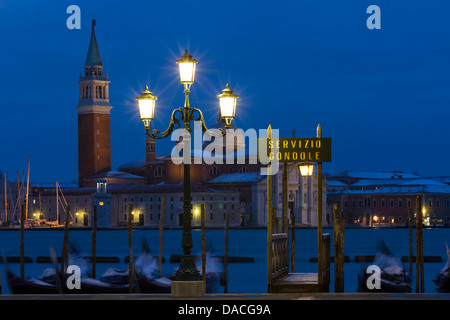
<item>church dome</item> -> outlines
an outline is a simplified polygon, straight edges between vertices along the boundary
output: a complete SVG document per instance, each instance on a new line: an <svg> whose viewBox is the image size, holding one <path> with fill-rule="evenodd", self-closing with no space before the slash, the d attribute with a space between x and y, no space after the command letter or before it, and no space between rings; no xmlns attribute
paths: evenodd
<svg viewBox="0 0 450 320"><path fill-rule="evenodd" d="M230 149L230 143L234 147L232 148L233 152L238 150L245 149L245 138L242 132L237 126L232 123L229 128L228 135L223 136L224 148L224 153L226 153L227 148ZM210 129L218 129L225 130L225 120L219 116L215 124L208 128ZM211 141L203 141L203 148L210 144L214 141L215 137L211 137ZM234 141L229 141L232 139ZM229 135L232 134L232 136Z"/></svg>

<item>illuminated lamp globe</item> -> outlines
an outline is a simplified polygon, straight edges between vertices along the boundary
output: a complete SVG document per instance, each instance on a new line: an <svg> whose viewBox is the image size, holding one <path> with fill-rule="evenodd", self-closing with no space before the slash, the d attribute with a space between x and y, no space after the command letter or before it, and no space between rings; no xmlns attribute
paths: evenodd
<svg viewBox="0 0 450 320"><path fill-rule="evenodd" d="M157 97L153 96L151 92L148 90L148 86L146 86L145 89L141 94L142 95L137 97L141 121L143 121L145 129L146 128L147 130L150 126L150 122L154 119L154 113Z"/></svg>

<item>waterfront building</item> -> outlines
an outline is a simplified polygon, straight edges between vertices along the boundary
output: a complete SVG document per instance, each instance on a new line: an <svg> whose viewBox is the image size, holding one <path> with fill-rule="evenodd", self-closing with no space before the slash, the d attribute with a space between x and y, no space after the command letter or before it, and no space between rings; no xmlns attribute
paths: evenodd
<svg viewBox="0 0 450 320"><path fill-rule="evenodd" d="M344 218L347 224L352 224L364 226L402 226L407 225L410 214L415 215L417 211L416 201L418 196L422 199L422 211L425 226L444 225L450 225L450 185L444 182L449 180L430 178L424 178L414 174L395 172L348 172L340 175L328 175L327 211L331 212L333 204L337 203L340 211L344 213Z"/></svg>
<svg viewBox="0 0 450 320"><path fill-rule="evenodd" d="M128 221L128 215L132 213L132 224L149 227L159 227L163 209L164 211L164 227L177 227L182 226L183 202L183 188L182 184L172 185L136 185L129 183L106 184L105 180L99 180L99 186L86 188L61 188L57 207L56 188L48 188L32 195L31 200L30 215L35 214L48 221L59 221L59 225L65 222L68 206L71 210L69 219L74 226L92 226L93 206L97 206L98 227L119 226L126 226ZM193 210L192 223L193 227L200 227L201 204L205 204L205 227L224 227L226 219L226 214L230 214L230 226L236 227L241 225L241 208L239 200L239 192L223 190L215 190L200 184L193 184L191 189Z"/></svg>

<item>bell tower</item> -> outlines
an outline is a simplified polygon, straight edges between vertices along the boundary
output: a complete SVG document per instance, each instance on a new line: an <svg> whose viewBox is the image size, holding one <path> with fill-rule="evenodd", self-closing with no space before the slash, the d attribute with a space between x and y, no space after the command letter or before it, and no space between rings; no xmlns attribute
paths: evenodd
<svg viewBox="0 0 450 320"><path fill-rule="evenodd" d="M80 73L79 82L79 102L76 108L78 111L78 181L79 187L85 187L84 178L103 172L111 170L110 117L110 111L112 107L109 103L109 83L108 74L103 74L103 67L96 39L94 27L96 20L92 20L92 29L90 42L84 68L84 75Z"/></svg>

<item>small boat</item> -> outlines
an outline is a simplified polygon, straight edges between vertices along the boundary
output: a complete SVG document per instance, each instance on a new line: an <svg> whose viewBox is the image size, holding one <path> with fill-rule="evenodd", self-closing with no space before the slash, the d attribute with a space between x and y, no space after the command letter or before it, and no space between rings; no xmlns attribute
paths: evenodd
<svg viewBox="0 0 450 320"><path fill-rule="evenodd" d="M134 292L145 293L171 293L171 280L165 277L160 277L157 266L156 259L145 246L142 252L137 258L133 265L135 278L134 281L135 285ZM122 270L115 268L108 268L101 277L101 281L116 285L124 285L128 286L129 282L129 268Z"/></svg>
<svg viewBox="0 0 450 320"><path fill-rule="evenodd" d="M46 268L40 278L29 278L23 279L14 274L6 265L8 283L10 290L13 294L59 294L63 293L68 294L97 294L102 293L106 294L123 293L129 293L129 284L117 284L95 279L89 276L89 270L84 267L85 258L77 252L72 253L69 258L69 264L77 264L80 268L80 289L76 288L70 289L67 283L70 279L70 274L61 273L57 265L54 251L52 251L52 260L55 268Z"/></svg>
<svg viewBox="0 0 450 320"><path fill-rule="evenodd" d="M438 292L443 293L450 293L450 251L446 243L447 253L447 261L443 269L438 274L436 279L433 279L434 284L435 282L435 287Z"/></svg>
<svg viewBox="0 0 450 320"><path fill-rule="evenodd" d="M412 281L407 271L403 266L400 259L393 254L388 248L385 243L381 240L377 254L372 265L377 265L380 269L380 288L374 288L372 289L368 287L367 282L373 280L369 278L373 275L370 273L366 273L367 269L365 267L358 275L358 292L376 292L399 293L411 292L411 285Z"/></svg>
<svg viewBox="0 0 450 320"><path fill-rule="evenodd" d="M74 245L71 245L71 250L69 257L69 265L77 265L80 269L80 289L73 288L73 289L68 288L67 283L70 276L69 274L62 274L55 268L60 279L64 293L71 294L102 294L129 293L129 283L117 283L105 281L102 279L98 279L92 278L91 271L89 267L88 260Z"/></svg>
<svg viewBox="0 0 450 320"><path fill-rule="evenodd" d="M29 278L23 279L12 272L8 266L6 266L6 273L7 277L8 285L12 294L58 294L59 292L58 288L56 285L43 280L44 279L33 278Z"/></svg>

